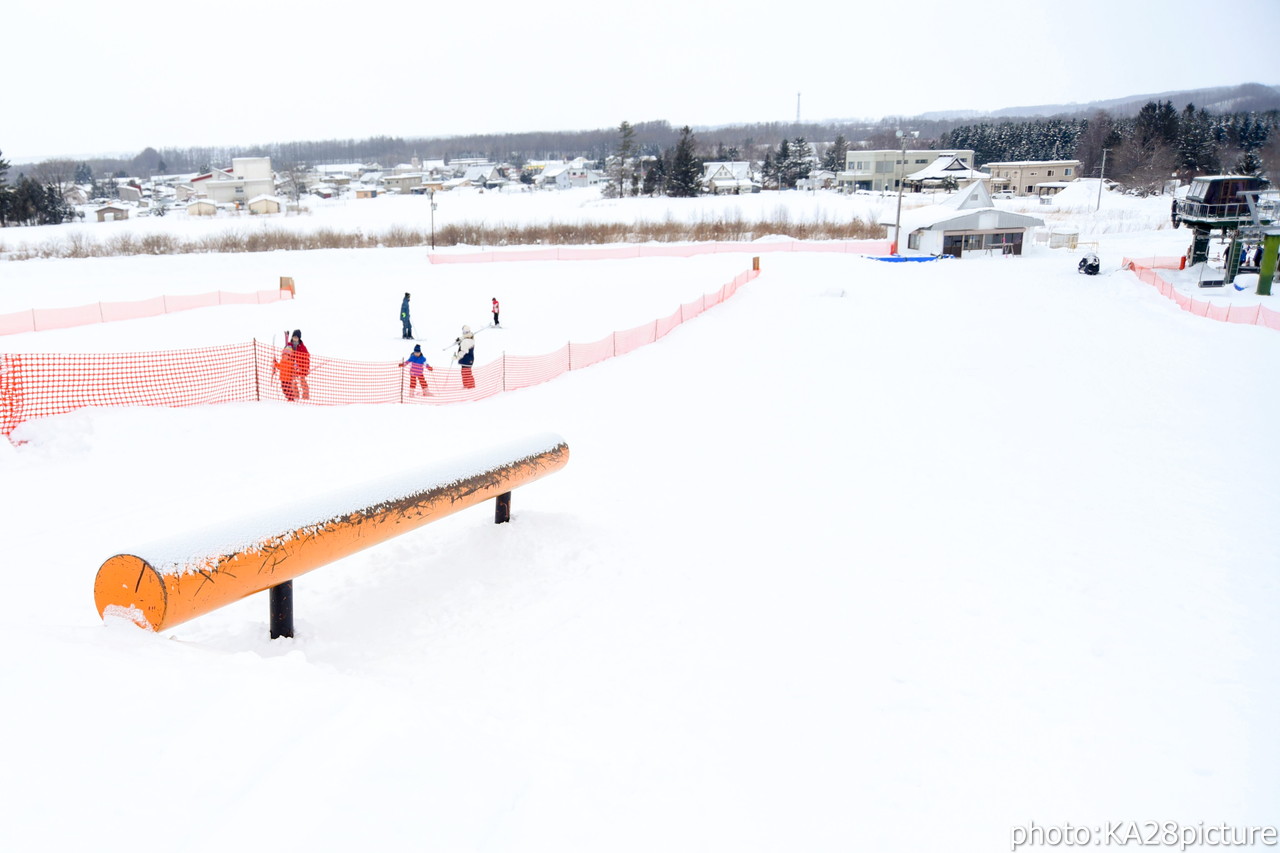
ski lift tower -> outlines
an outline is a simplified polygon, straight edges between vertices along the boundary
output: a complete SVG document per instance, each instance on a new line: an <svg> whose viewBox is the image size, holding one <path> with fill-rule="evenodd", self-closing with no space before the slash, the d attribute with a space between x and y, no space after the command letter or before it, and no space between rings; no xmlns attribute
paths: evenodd
<svg viewBox="0 0 1280 853"><path fill-rule="evenodd" d="M1265 178L1234 175L1200 176L1193 180L1185 198L1174 202L1172 217L1174 226L1185 224L1192 228L1194 236L1189 261L1191 265L1207 262L1210 239L1215 231L1220 231L1224 240L1230 239L1226 260L1224 282L1230 284L1239 270L1244 238L1260 236L1263 228L1277 220L1276 204L1268 197L1274 194Z"/></svg>

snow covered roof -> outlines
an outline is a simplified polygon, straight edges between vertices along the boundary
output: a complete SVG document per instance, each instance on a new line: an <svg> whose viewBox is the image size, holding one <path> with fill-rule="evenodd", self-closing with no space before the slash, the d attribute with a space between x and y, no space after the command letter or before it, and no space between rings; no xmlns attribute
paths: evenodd
<svg viewBox="0 0 1280 853"><path fill-rule="evenodd" d="M958 180L979 180L992 177L988 173L973 169L958 156L954 155L945 155L938 158L923 169L906 176L906 180L916 182L928 180L941 180L949 177Z"/></svg>
<svg viewBox="0 0 1280 853"><path fill-rule="evenodd" d="M713 161L704 164L704 178L709 179L714 179L718 180L728 178L741 180L750 178L750 163L743 161Z"/></svg>
<svg viewBox="0 0 1280 853"><path fill-rule="evenodd" d="M1010 228L1043 226L1045 222L1041 218L999 209L993 206L989 192L983 182L977 181L939 204L903 212L901 218L902 233L909 234L918 230L988 230ZM893 225L895 221L896 211L889 211L881 214L880 224Z"/></svg>

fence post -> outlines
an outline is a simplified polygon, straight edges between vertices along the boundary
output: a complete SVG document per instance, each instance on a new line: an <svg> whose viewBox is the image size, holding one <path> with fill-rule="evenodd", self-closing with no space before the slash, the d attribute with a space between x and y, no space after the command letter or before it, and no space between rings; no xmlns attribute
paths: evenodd
<svg viewBox="0 0 1280 853"><path fill-rule="evenodd" d="M255 337L252 343L252 361L254 378L255 394L255 401L261 402L260 379L260 373L257 354L257 342Z"/></svg>

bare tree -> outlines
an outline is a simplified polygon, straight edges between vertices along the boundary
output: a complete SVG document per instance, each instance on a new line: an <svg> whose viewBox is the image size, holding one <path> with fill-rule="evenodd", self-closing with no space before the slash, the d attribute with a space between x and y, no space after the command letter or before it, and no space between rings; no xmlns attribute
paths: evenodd
<svg viewBox="0 0 1280 853"><path fill-rule="evenodd" d="M1114 168L1108 171L1116 180L1144 195L1160 193L1166 183L1178 169L1178 153L1175 146L1156 139L1151 139L1145 145L1135 139L1127 139L1112 152Z"/></svg>
<svg viewBox="0 0 1280 853"><path fill-rule="evenodd" d="M77 167L76 162L68 159L50 159L37 164L32 170L32 175L38 182L47 187L53 187L61 198L73 185Z"/></svg>

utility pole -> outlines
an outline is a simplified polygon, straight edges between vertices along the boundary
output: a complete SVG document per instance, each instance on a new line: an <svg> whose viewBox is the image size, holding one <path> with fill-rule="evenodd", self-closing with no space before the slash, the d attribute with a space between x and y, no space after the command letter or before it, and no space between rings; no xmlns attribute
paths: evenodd
<svg viewBox="0 0 1280 853"><path fill-rule="evenodd" d="M1100 177L1097 204L1095 208L1095 212L1100 209L1101 200L1104 181L1105 171L1106 156L1109 149L1103 148L1102 151L1102 162L1100 172Z"/></svg>
<svg viewBox="0 0 1280 853"><path fill-rule="evenodd" d="M434 216L436 208L436 204L434 201L434 196L435 190L429 190L429 197L431 221L431 249L435 251L435 239Z"/></svg>
<svg viewBox="0 0 1280 853"><path fill-rule="evenodd" d="M900 219L903 189L905 181L905 155L907 143L903 131L899 130L895 132L901 140L901 151L900 164L902 168L898 181L898 188L897 211L895 219L895 230L892 251L893 256L900 256Z"/></svg>

